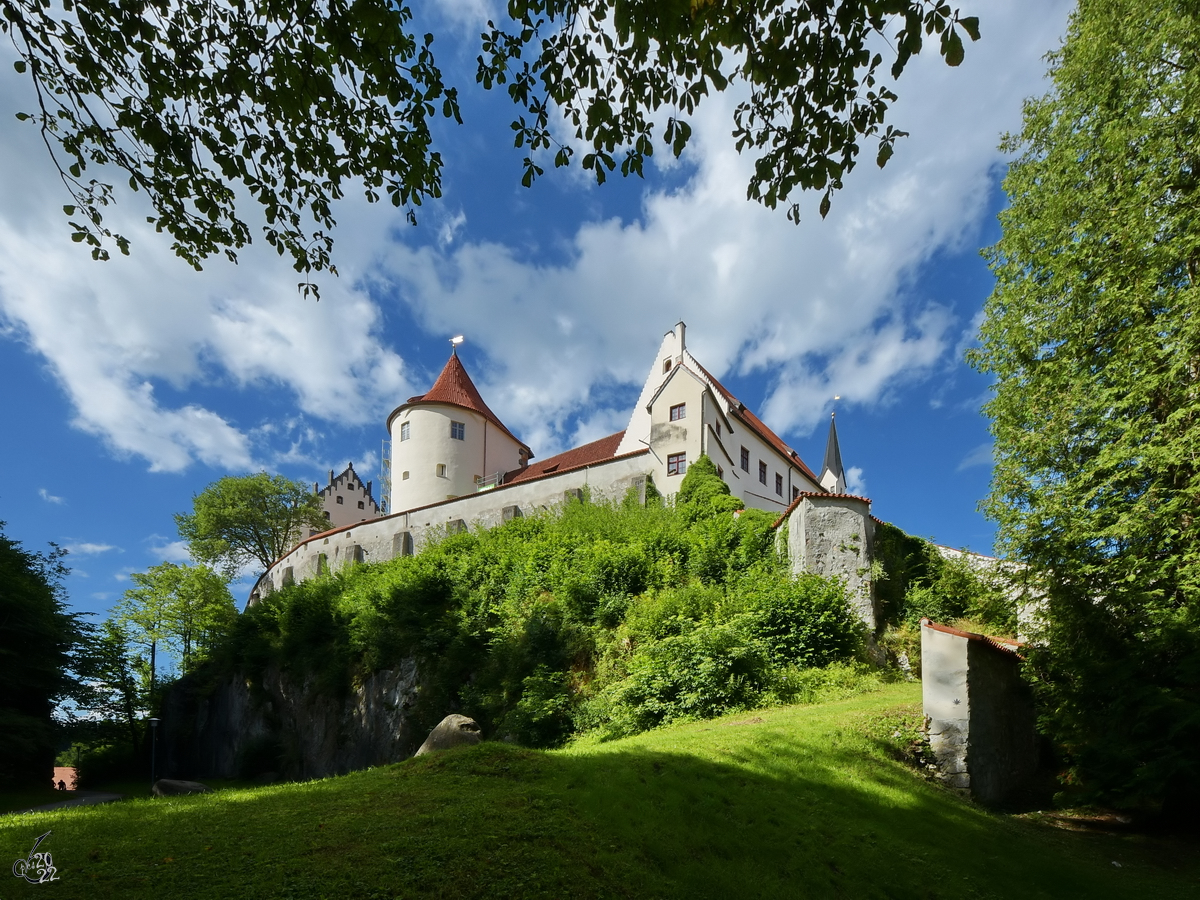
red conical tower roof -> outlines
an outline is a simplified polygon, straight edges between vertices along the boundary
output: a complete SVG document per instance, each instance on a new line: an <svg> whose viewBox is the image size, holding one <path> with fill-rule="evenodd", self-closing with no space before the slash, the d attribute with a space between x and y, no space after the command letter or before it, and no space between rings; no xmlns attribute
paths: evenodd
<svg viewBox="0 0 1200 900"><path fill-rule="evenodd" d="M400 410L417 403L438 403L450 405L470 410L482 415L528 451L529 447L515 437L487 405L467 373L456 352L452 352L451 356L430 390L424 394L412 397L389 416L388 423Z"/></svg>

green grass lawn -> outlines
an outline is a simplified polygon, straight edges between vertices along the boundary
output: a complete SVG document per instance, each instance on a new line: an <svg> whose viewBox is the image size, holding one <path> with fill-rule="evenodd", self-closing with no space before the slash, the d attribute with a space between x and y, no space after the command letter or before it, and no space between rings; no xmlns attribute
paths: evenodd
<svg viewBox="0 0 1200 900"><path fill-rule="evenodd" d="M341 777L299 784L223 790L208 796L128 801L107 806L0 818L0 845L9 860L25 855L38 835L53 830L41 849L51 851L61 879L50 889L5 875L0 897L37 896L114 898L671 897L905 898L1046 897L1195 898L1200 890L1200 861L1195 844L1179 839L1083 834L981 810L918 776L892 757L901 734L919 715L919 685L894 685L867 696L816 706L773 709L657 731L622 741L543 753L492 743Z"/></svg>

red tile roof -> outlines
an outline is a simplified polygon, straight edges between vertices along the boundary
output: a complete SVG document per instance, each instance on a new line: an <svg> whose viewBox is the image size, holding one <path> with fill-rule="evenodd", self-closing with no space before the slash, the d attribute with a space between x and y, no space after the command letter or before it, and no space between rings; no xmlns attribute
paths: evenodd
<svg viewBox="0 0 1200 900"><path fill-rule="evenodd" d="M1024 646L1021 642L964 631L949 626L938 624L927 618L921 618L920 625L936 631L961 637L986 644L996 649L1016 656L1023 659L1018 649Z"/></svg>
<svg viewBox="0 0 1200 900"><path fill-rule="evenodd" d="M555 474L613 458L624 435L623 431L564 452L535 464L507 473L502 483L506 485L539 477L543 475Z"/></svg>
<svg viewBox="0 0 1200 900"><path fill-rule="evenodd" d="M689 362L694 363L704 376L717 391L722 394L731 407L734 415L740 419L754 432L776 451L793 462L815 484L819 484L817 477L802 460L797 452L789 446L750 410L735 397L693 357L688 353Z"/></svg>
<svg viewBox="0 0 1200 900"><path fill-rule="evenodd" d="M800 492L792 501L772 526L773 529L777 528L783 523L799 504L801 500L811 497L825 499L852 499L862 501L870 505L870 498L844 493L837 494L825 492ZM881 520L871 516L876 523L883 524Z"/></svg>
<svg viewBox="0 0 1200 900"><path fill-rule="evenodd" d="M400 410L415 403L441 403L455 406L473 411L482 415L527 450L528 446L515 437L487 405L470 378L456 353L452 353L443 370L429 391L424 394L412 397L389 416L387 426L390 430L391 421Z"/></svg>

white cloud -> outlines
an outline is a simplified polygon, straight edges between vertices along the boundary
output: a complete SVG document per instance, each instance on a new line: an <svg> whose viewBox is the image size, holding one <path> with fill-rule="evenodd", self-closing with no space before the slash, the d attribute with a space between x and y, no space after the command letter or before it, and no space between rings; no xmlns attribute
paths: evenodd
<svg viewBox="0 0 1200 900"><path fill-rule="evenodd" d="M984 34L958 69L947 68L931 46L902 77L893 122L910 132L885 170L875 169L869 148L824 222L810 210L800 227L744 199L752 160L735 154L729 135L733 96L710 97L694 121L693 176L680 190L646 192L637 221L588 221L569 239L570 259L561 265L524 260L507 244L460 240L464 212L443 213L439 244L418 249L405 244L394 213L349 201L339 208L338 279L324 279L321 303L297 297L294 272L267 247L247 248L238 267L214 260L201 276L189 270L143 221L137 199L123 195L110 223L134 240L133 256L98 265L66 239L62 190L31 127L8 127L0 138L0 170L23 174L0 182L0 322L43 356L73 405L76 426L101 438L117 454L144 458L153 470L178 471L197 461L228 470L323 458L312 418L337 426L379 422L398 398L414 393L401 355L383 343L379 288L394 285L427 329L448 334L463 330L489 354L490 366L475 374L495 410L542 456L623 427L629 411L620 391L641 383L660 335L682 317L689 322L689 345L714 373L764 373L772 386L762 412L777 430L804 432L820 421L834 392L850 403L884 404L898 385L928 376L957 341L962 324L920 296L912 274L938 250L957 248L974 233L989 193L999 133L1019 126L1022 98L1043 91L1041 55L1058 41L1070 4L1064 0L977 2ZM292 431L235 421L230 411L179 393L211 386L284 392L294 400ZM0 50L0 121L31 101ZM494 4L480 0L443 0L442 13L465 28Z"/></svg>
<svg viewBox="0 0 1200 900"><path fill-rule="evenodd" d="M148 549L149 554L166 562L181 564L189 564L193 561L188 550L186 542L178 540L152 544ZM163 541L162 536L155 535L150 538L151 541Z"/></svg>
<svg viewBox="0 0 1200 900"><path fill-rule="evenodd" d="M48 503L60 505L65 503L65 499L62 497L50 494L46 488L40 488L38 493L41 498Z"/></svg>
<svg viewBox="0 0 1200 900"><path fill-rule="evenodd" d="M993 445L989 442L980 445L971 450L960 462L955 471L960 472L971 468L983 466L992 466L994 462L993 451Z"/></svg>
<svg viewBox="0 0 1200 900"><path fill-rule="evenodd" d="M70 554L75 555L88 556L97 555L121 549L113 545L87 542L74 542L65 544L64 547Z"/></svg>
<svg viewBox="0 0 1200 900"><path fill-rule="evenodd" d="M799 227L744 199L752 160L737 155L728 136L734 96L711 97L693 123L695 176L679 191L646 193L639 220L588 222L574 234L567 263L524 262L513 248L498 243L468 242L448 248L395 246L385 269L427 329L451 333L474 321L489 324L473 336L496 365L481 377L496 409L542 456L575 440L563 427L579 414L623 424L622 410L597 409L603 387L640 382L660 335L680 317L689 321L689 345L713 372L765 373L773 386L762 412L781 431L807 432L822 419L835 392L851 403L884 404L898 385L928 376L959 341L962 327L947 310L923 301L912 275L939 250L958 250L975 234L1001 158L996 148L1001 132L1019 127L1023 97L1044 91L1042 55L1058 42L1069 2L980 3L984 34L958 69L947 68L933 49L913 61L899 84L893 122L910 132L885 170L874 168L868 151L824 222L811 211Z"/></svg>
<svg viewBox="0 0 1200 900"><path fill-rule="evenodd" d="M868 489L862 468L855 466L851 466L846 472L846 492L853 495L862 496L867 496Z"/></svg>

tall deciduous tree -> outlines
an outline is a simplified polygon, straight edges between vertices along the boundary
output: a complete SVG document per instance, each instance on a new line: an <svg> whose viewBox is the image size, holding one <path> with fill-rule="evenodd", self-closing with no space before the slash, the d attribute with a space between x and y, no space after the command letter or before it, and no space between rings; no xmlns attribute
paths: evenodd
<svg viewBox="0 0 1200 900"><path fill-rule="evenodd" d="M224 578L207 567L164 563L145 572L130 575L135 587L127 591L116 611L116 628L108 631L110 643L122 637L142 649L148 677L148 693L151 698L155 695L159 649L170 649L179 655L180 667L184 674L192 668L198 653L210 647L216 638L226 632L236 618L236 609Z"/></svg>
<svg viewBox="0 0 1200 900"><path fill-rule="evenodd" d="M188 544L192 559L221 568L230 577L246 564L257 563L264 571L294 545L308 528L324 529L329 526L323 515L319 498L308 485L262 472L254 475L224 477L210 485L193 498L193 513L175 516L179 533Z"/></svg>
<svg viewBox="0 0 1200 900"><path fill-rule="evenodd" d="M36 92L36 108L20 116L35 123L73 199L65 208L75 240L91 246L95 258L107 258L110 243L127 253L129 240L106 227L103 210L114 198L114 176L147 195L156 212L150 221L171 236L176 253L197 267L214 252L231 257L252 238L252 229L235 208L236 193L244 190L263 208L265 239L305 274L331 267L333 207L349 184L361 183L369 201L384 197L408 210L441 193L442 158L434 147L430 126L439 116L461 121L457 90L445 84L432 52L434 36L413 27L413 7L403 0L323 0L317 3L209 3L198 0L156 0L132 4L85 0L0 0L0 31L9 35ZM735 114L736 144L758 154L748 195L774 208L798 187L824 191L821 213L859 155L859 140L877 140L876 160L883 166L902 133L884 121L895 94L878 80L884 57L872 48L891 48L890 73L896 78L930 34L950 66L963 59L963 33L978 38L978 22L938 0L508 0L508 17L484 31L476 78L487 89L501 84L524 113L513 124L518 146L527 145L524 184L542 172L535 152L555 145L554 165L568 165L573 151L554 139L550 120L561 113L589 150L581 161L601 181L619 162L622 174L638 173L652 151L656 116L663 118L661 137L677 156L690 139L689 118L705 95L742 82L750 92Z"/></svg>
<svg viewBox="0 0 1200 900"><path fill-rule="evenodd" d="M1002 215L1003 234L989 256L997 280L974 363L997 380L988 408L996 444L996 467L986 511L998 522L1002 545L1041 574L1046 595L1041 617L1044 628L1030 656L1046 727L1068 756L1070 783L1088 793L1130 803L1198 797L1200 786L1200 284L1200 7L1180 0L1080 0L1062 50L1051 57L1052 92L1026 106L1023 132L1005 145L1019 154L1004 183L1012 204Z"/></svg>
<svg viewBox="0 0 1200 900"><path fill-rule="evenodd" d="M68 669L77 634L76 622L64 609L60 580L66 571L61 561L65 551L55 548L47 553L30 552L6 536L0 521L0 736L0 785L41 782L48 784L53 769L55 732L53 713L55 703L71 693L72 682Z"/></svg>

